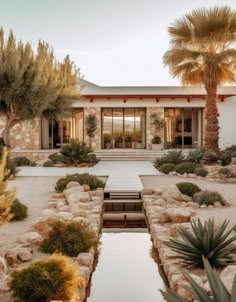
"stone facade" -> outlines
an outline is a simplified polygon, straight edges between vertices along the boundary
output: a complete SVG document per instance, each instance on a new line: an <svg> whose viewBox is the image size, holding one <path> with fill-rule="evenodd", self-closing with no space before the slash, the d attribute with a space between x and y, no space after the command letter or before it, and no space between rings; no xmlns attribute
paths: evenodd
<svg viewBox="0 0 236 302"><path fill-rule="evenodd" d="M99 107L84 107L84 121L86 121L86 119L88 116L89 115L95 115L97 120L97 129L95 132L95 134L91 141L92 141L92 149L101 149L101 108ZM88 145L89 143L89 138L87 134L86 133L86 124L84 127L84 140Z"/></svg>
<svg viewBox="0 0 236 302"><path fill-rule="evenodd" d="M164 108L160 107L147 107L146 110L146 149L152 150L152 141L153 137L157 135L161 137L162 144L164 141L164 129L162 129L158 132L156 131L154 126L152 125L151 114L155 113L160 114L160 116L164 118Z"/></svg>
<svg viewBox="0 0 236 302"><path fill-rule="evenodd" d="M31 121L27 121L16 124L11 130L10 135L10 140L11 148L14 150L37 150L41 149L41 142L40 138L41 130L40 120L38 118L37 120ZM0 116L0 132L1 134L3 130L5 125L6 120L4 116Z"/></svg>

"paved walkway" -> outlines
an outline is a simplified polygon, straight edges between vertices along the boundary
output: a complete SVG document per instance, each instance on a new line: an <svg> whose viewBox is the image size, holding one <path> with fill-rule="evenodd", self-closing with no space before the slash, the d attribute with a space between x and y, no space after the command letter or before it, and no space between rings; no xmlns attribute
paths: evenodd
<svg viewBox="0 0 236 302"><path fill-rule="evenodd" d="M18 172L17 176L22 177L52 176L62 177L68 174L79 173L83 173L87 172L94 175L99 176L109 176L106 184L105 191L109 192L124 191L128 192L129 191L135 192L136 191L142 191L143 185L140 179L140 176L146 176L157 175L160 173L153 167L152 162L146 161L100 161L96 166L88 168L56 168L52 167L48 168L42 167L21 167L19 172Z"/></svg>

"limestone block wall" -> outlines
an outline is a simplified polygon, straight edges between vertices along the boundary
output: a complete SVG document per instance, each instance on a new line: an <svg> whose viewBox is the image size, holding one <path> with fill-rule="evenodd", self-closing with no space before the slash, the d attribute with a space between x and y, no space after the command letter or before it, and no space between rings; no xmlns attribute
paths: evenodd
<svg viewBox="0 0 236 302"><path fill-rule="evenodd" d="M11 130L10 135L11 148L17 150L39 150L41 147L40 134L41 132L40 121L41 120L37 119L33 121L27 121L16 124ZM0 135L2 134L3 128L4 130L6 120L4 116L0 116Z"/></svg>
<svg viewBox="0 0 236 302"><path fill-rule="evenodd" d="M161 137L162 143L164 142L164 129L162 129L158 132L156 131L154 126L152 125L151 118L151 114L154 113L160 113L161 117L165 118L164 117L164 107L147 107L146 112L146 116L147 120L146 125L146 148L150 150L151 148L152 150L152 141L153 137L157 135Z"/></svg>
<svg viewBox="0 0 236 302"><path fill-rule="evenodd" d="M99 107L84 107L84 140L88 145L89 143L89 138L86 133L86 119L89 114L95 114L97 121L97 130L95 131L95 135L92 139L92 149L101 149L101 108Z"/></svg>

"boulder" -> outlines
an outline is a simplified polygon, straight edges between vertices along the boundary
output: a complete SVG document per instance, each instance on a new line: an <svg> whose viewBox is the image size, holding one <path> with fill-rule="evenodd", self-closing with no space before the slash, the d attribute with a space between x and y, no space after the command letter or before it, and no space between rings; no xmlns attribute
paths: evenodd
<svg viewBox="0 0 236 302"><path fill-rule="evenodd" d="M73 181L69 182L66 186L66 189L68 189L76 187L81 187L81 186L78 182Z"/></svg>
<svg viewBox="0 0 236 302"><path fill-rule="evenodd" d="M214 202L213 205L214 207L218 208L222 207L222 204L219 202Z"/></svg>
<svg viewBox="0 0 236 302"><path fill-rule="evenodd" d="M7 268L7 264L6 260L2 257L0 257L0 275L2 275L6 274L8 269Z"/></svg>
<svg viewBox="0 0 236 302"><path fill-rule="evenodd" d="M87 266L80 265L80 276L84 278L86 282L86 284L87 284L90 278L91 271L89 267Z"/></svg>
<svg viewBox="0 0 236 302"><path fill-rule="evenodd" d="M232 290L233 282L236 275L236 265L230 265L223 269L223 270L220 275L220 277L222 281L230 293Z"/></svg>
<svg viewBox="0 0 236 302"><path fill-rule="evenodd" d="M0 275L0 294L6 293L10 291L9 283L10 279L9 275ZM2 302L5 301L1 299Z"/></svg>
<svg viewBox="0 0 236 302"><path fill-rule="evenodd" d="M79 264L79 265L83 266L87 266L91 268L89 269L92 269L93 261L93 257L91 253L80 253L77 258L77 260Z"/></svg>
<svg viewBox="0 0 236 302"><path fill-rule="evenodd" d="M59 212L56 214L56 218L66 221L70 221L73 220L73 215L71 213L67 212Z"/></svg>
<svg viewBox="0 0 236 302"><path fill-rule="evenodd" d="M154 194L155 191L151 188L146 188L142 190L141 195L141 196L146 195L150 195Z"/></svg>
<svg viewBox="0 0 236 302"><path fill-rule="evenodd" d="M171 171L171 173L170 171L168 175L173 176L177 176L177 172L175 171Z"/></svg>
<svg viewBox="0 0 236 302"><path fill-rule="evenodd" d="M201 206L197 203L192 201L187 203L187 207L198 208Z"/></svg>
<svg viewBox="0 0 236 302"><path fill-rule="evenodd" d="M52 209L47 209L43 210L42 215L42 216L46 216L51 217L55 216L55 211L51 208Z"/></svg>
<svg viewBox="0 0 236 302"><path fill-rule="evenodd" d="M186 209L178 208L170 208L165 210L161 213L161 217L162 215L166 215L166 217L169 217L171 222L174 223L178 223L189 222L193 213L190 211Z"/></svg>
<svg viewBox="0 0 236 302"><path fill-rule="evenodd" d="M177 292L180 296L189 301L194 301L195 295L194 295L189 291L182 287L183 286L179 286ZM193 274L190 274L190 276L202 289L204 285L204 284L202 279L198 276ZM189 287L190 285L188 281L187 280L183 282L181 282L181 285L183 285Z"/></svg>
<svg viewBox="0 0 236 302"><path fill-rule="evenodd" d="M184 194L182 194L182 200L185 202L191 202L192 200L193 199L189 196Z"/></svg>
<svg viewBox="0 0 236 302"><path fill-rule="evenodd" d="M39 232L42 236L47 236L49 234L50 230L50 225L53 220L54 222L54 218L48 217L42 217L38 219L33 226L33 228Z"/></svg>
<svg viewBox="0 0 236 302"><path fill-rule="evenodd" d="M64 199L65 197L64 193L53 193L51 196L52 199Z"/></svg>
<svg viewBox="0 0 236 302"><path fill-rule="evenodd" d="M7 262L8 265L13 265L17 263L18 262L17 255L17 251L16 249L12 249L5 254L5 258Z"/></svg>
<svg viewBox="0 0 236 302"><path fill-rule="evenodd" d="M30 245L39 244L41 243L43 239L41 235L37 232L29 232L25 234L21 236L20 235L19 242L24 243L29 243Z"/></svg>
<svg viewBox="0 0 236 302"><path fill-rule="evenodd" d="M190 173L188 174L189 178L196 178L197 176L197 175L193 173Z"/></svg>
<svg viewBox="0 0 236 302"><path fill-rule="evenodd" d="M89 202L90 200L90 196L88 192L76 192L69 194L67 198L67 203L68 201L69 205L74 204L80 202Z"/></svg>
<svg viewBox="0 0 236 302"><path fill-rule="evenodd" d="M90 186L86 184L83 185L84 192L89 192L90 190Z"/></svg>
<svg viewBox="0 0 236 302"><path fill-rule="evenodd" d="M167 206L166 205L166 201L162 198L158 198L160 199L154 200L153 205L157 205L163 207Z"/></svg>
<svg viewBox="0 0 236 302"><path fill-rule="evenodd" d="M30 250L25 248L22 248L18 250L17 257L21 262L25 262L33 260L32 259L32 254Z"/></svg>
<svg viewBox="0 0 236 302"><path fill-rule="evenodd" d="M73 193L80 192L84 192L84 190L82 186L75 186L77 187L73 187L69 189L64 190L63 192L66 198L67 200L68 198L68 196Z"/></svg>
<svg viewBox="0 0 236 302"><path fill-rule="evenodd" d="M171 198L176 200L178 201L182 201L182 195L180 191L179 190L176 185L170 185L167 190L166 190L162 193L162 197L166 200L168 199L166 198Z"/></svg>

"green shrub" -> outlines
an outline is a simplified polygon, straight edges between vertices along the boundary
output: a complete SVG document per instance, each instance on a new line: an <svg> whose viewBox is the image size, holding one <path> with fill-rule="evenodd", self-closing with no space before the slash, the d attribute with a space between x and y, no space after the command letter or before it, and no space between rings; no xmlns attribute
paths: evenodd
<svg viewBox="0 0 236 302"><path fill-rule="evenodd" d="M169 152L168 150L168 154L167 152L163 157L166 163L169 163L178 164L184 161L185 159L185 157L182 151L181 150L177 151L179 150L170 150Z"/></svg>
<svg viewBox="0 0 236 302"><path fill-rule="evenodd" d="M161 143L161 139L160 136L154 136L152 140L152 144L160 144Z"/></svg>
<svg viewBox="0 0 236 302"><path fill-rule="evenodd" d="M169 174L169 172L174 171L175 167L175 164L169 163L164 163L166 164L162 164L159 168L158 170L163 173L165 174Z"/></svg>
<svg viewBox="0 0 236 302"><path fill-rule="evenodd" d="M234 151L231 153L231 157L235 158L236 156L236 151Z"/></svg>
<svg viewBox="0 0 236 302"><path fill-rule="evenodd" d="M67 175L66 177L62 178L59 179L56 184L55 189L58 192L63 192L66 188L67 184L72 181L74 182L78 182L81 185L89 185L91 190L94 190L98 188L103 188L105 187L105 183L100 179L97 176L86 173L80 174L75 173L77 174Z"/></svg>
<svg viewBox="0 0 236 302"><path fill-rule="evenodd" d="M199 193L194 194L193 199L193 201L199 204L200 205L204 204L205 205L209 206L214 204L214 202L219 202L222 204L220 205L225 205L225 201L223 197L217 192L205 190L206 191L197 192Z"/></svg>
<svg viewBox="0 0 236 302"><path fill-rule="evenodd" d="M207 151L209 152L205 152L204 157L205 161L210 164L212 163L216 163L219 158L217 154L218 153L216 153L213 151Z"/></svg>
<svg viewBox="0 0 236 302"><path fill-rule="evenodd" d="M222 167L223 166L227 166L226 165L230 164L231 160L231 153L226 151L221 151L219 154L219 158L221 162Z"/></svg>
<svg viewBox="0 0 236 302"><path fill-rule="evenodd" d="M48 160L44 162L43 167L54 167L55 165L52 160Z"/></svg>
<svg viewBox="0 0 236 302"><path fill-rule="evenodd" d="M162 157L160 158L158 158L153 161L153 166L157 169L161 168L159 167L166 163L165 159Z"/></svg>
<svg viewBox="0 0 236 302"><path fill-rule="evenodd" d="M210 292L212 293L212 298L209 297L208 292L205 288L200 287L198 283L186 272L183 272L183 274L190 284L190 287L187 288L183 287L188 291L193 294L197 301L202 302L231 302L236 301L236 275L234 278L231 293L227 290L219 275L215 269L212 269L209 263L206 259L203 259L204 267L207 277L210 288ZM169 302L187 302L187 300L179 295L171 289L167 289L167 292L161 291L164 298Z"/></svg>
<svg viewBox="0 0 236 302"><path fill-rule="evenodd" d="M57 153L53 153L55 154L51 154L47 157L55 164L61 163L63 159L63 156Z"/></svg>
<svg viewBox="0 0 236 302"><path fill-rule="evenodd" d="M196 185L192 183L186 182L180 182L182 183L177 183L176 185L182 194L183 194L187 195L191 197L196 193L201 191L201 189Z"/></svg>
<svg viewBox="0 0 236 302"><path fill-rule="evenodd" d="M51 225L51 230L48 238L44 239L41 244L41 248L43 252L48 253L60 252L68 256L75 257L82 252L88 252L91 246L96 246L97 242L96 234L91 230L89 226L79 222L71 222L67 223L60 221L54 221Z"/></svg>
<svg viewBox="0 0 236 302"><path fill-rule="evenodd" d="M28 210L27 206L23 204L17 199L16 198L13 202L11 209L11 214L13 214L14 215L11 221L20 221L24 219L28 216L27 211Z"/></svg>
<svg viewBox="0 0 236 302"><path fill-rule="evenodd" d="M206 169L203 167L198 167L194 169L194 174L196 174L198 176L206 177L208 173L207 169Z"/></svg>
<svg viewBox="0 0 236 302"><path fill-rule="evenodd" d="M231 170L229 168L223 167L225 168L220 168L218 171L218 173L220 176L223 175L226 177L230 177L231 175Z"/></svg>
<svg viewBox="0 0 236 302"><path fill-rule="evenodd" d="M16 166L16 167L27 166L31 166L32 164L31 160L26 157L22 156L18 156L20 157L15 157L13 160Z"/></svg>
<svg viewBox="0 0 236 302"><path fill-rule="evenodd" d="M194 173L194 170L199 167L200 167L200 165L196 163L190 162L185 162L181 163L177 165L176 164L175 171L180 174L189 173Z"/></svg>
<svg viewBox="0 0 236 302"><path fill-rule="evenodd" d="M15 163L14 160L11 159L9 155L8 155L6 164L6 168L8 172L5 176L4 181L8 179L10 179L14 178L17 172L18 171Z"/></svg>
<svg viewBox="0 0 236 302"><path fill-rule="evenodd" d="M96 161L96 157L94 154L92 149L88 146L87 146L85 142L77 142L72 140L69 144L63 146L60 152L62 155L62 162L69 164L75 165L76 166L82 163L85 163L92 162Z"/></svg>
<svg viewBox="0 0 236 302"><path fill-rule="evenodd" d="M212 267L225 266L234 263L233 255L236 251L236 246L231 244L236 240L236 235L230 236L233 229L226 231L229 221L225 221L220 225L216 227L214 224L214 220L210 219L204 223L204 226L198 218L198 222L191 222L191 226L192 230L188 231L187 229L182 226L179 227L179 235L181 239L172 238L167 242L164 243L174 251L179 254L171 258L181 259L185 265L189 265L199 267L203 267L203 256L207 259Z"/></svg>
<svg viewBox="0 0 236 302"><path fill-rule="evenodd" d="M204 158L205 150L204 148L199 148L197 149L189 152L189 153L186 159L189 162L193 162L200 163L200 161Z"/></svg>
<svg viewBox="0 0 236 302"><path fill-rule="evenodd" d="M20 302L48 302L52 300L59 300L68 301L77 292L78 288L84 287L84 280L79 275L78 267L67 257L60 255L51 255L48 259L36 262L30 265L30 266L19 271L16 271L11 274L12 278L10 283L10 287L13 292L13 295L16 300Z"/></svg>
<svg viewBox="0 0 236 302"><path fill-rule="evenodd" d="M232 152L236 151L236 145L231 145L231 146L224 149L223 151L228 152L231 154Z"/></svg>

